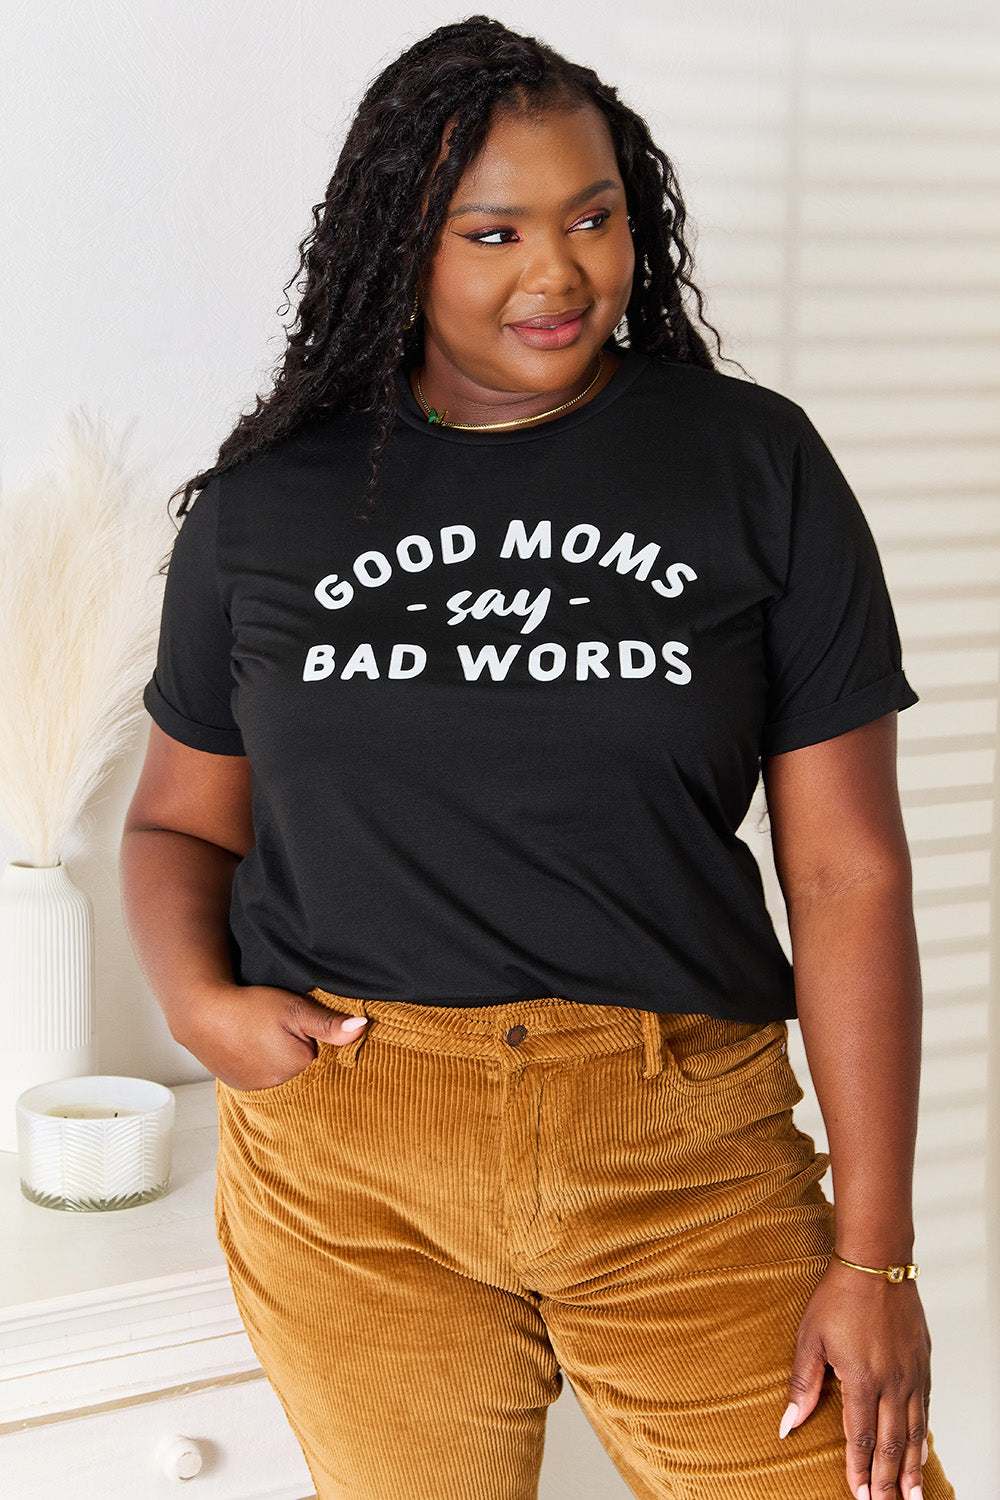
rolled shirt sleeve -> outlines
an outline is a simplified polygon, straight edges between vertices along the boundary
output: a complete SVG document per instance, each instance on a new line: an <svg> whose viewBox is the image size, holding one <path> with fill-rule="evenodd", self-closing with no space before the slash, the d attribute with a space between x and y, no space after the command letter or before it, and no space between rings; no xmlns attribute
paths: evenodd
<svg viewBox="0 0 1000 1500"><path fill-rule="evenodd" d="M903 673L899 635L876 544L855 495L822 438L803 411L801 434L794 453L787 567L783 592L765 607L765 647L768 675L767 714L761 740L762 756L785 752L835 737L919 700Z"/></svg>
<svg viewBox="0 0 1000 1500"><path fill-rule="evenodd" d="M221 479L214 476L196 498L176 537L165 584L156 666L144 692L144 704L154 721L168 736L194 749L222 755L244 755L242 734L233 716L231 702L234 683L231 668L232 633L220 595L217 568L217 534Z"/></svg>

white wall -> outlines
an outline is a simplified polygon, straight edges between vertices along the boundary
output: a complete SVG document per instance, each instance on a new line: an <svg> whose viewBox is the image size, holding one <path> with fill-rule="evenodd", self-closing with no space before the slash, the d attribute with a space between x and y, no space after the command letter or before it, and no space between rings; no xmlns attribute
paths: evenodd
<svg viewBox="0 0 1000 1500"><path fill-rule="evenodd" d="M997 683L1000 648L1000 445L997 428L1000 212L1000 15L987 0L879 0L826 4L789 0L550 0L546 7L498 0L489 12L595 66L645 113L676 165L698 232L696 272L725 345L756 378L804 404L854 484L880 541L902 628L905 665L924 701L901 717L901 781L914 854L927 994L927 1043L917 1181L918 1257L936 1354L932 1426L959 1494L986 1493L988 1414L987 1262L998 1269L998 1245L986 1238L988 1056L996 1044L996 958L990 949L996 861ZM138 416L132 448L161 474L163 495L208 462L281 353L279 306L313 202L321 200L347 119L371 75L411 40L473 8L411 0L366 6L283 0L150 0L82 6L39 0L4 17L7 97L2 107L5 294L1 302L0 455L6 481L46 461L64 410L83 401L118 424ZM142 753L139 746L110 780L66 862L96 903L100 1068L178 1083L207 1074L171 1039L133 961L120 920L114 853ZM546 1499L626 1494L567 1395L553 1412L542 1494ZM803 1104L802 1127L823 1134L812 1096ZM749 822L747 835L766 867L766 841Z"/></svg>

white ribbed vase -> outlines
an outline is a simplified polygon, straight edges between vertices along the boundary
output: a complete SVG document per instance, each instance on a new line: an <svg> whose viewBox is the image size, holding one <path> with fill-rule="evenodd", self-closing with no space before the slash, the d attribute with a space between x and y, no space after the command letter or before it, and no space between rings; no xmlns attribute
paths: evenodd
<svg viewBox="0 0 1000 1500"><path fill-rule="evenodd" d="M12 861L0 876L0 1150L17 1151L15 1101L26 1089L51 1080L96 1072L96 1045L93 992L93 916L90 898L71 881L62 864L40 868Z"/></svg>

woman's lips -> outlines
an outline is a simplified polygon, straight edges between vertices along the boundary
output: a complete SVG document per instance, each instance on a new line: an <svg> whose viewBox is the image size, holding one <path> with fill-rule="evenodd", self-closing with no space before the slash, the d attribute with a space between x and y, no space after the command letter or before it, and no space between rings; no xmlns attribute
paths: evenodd
<svg viewBox="0 0 1000 1500"><path fill-rule="evenodd" d="M545 350L555 350L569 347L579 337L587 311L586 307L559 314L545 315L507 325L523 343L533 348Z"/></svg>

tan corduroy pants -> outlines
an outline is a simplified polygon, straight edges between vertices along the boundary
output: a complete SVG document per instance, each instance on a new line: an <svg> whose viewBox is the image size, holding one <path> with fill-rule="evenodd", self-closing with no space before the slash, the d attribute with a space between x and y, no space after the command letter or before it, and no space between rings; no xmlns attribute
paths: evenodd
<svg viewBox="0 0 1000 1500"><path fill-rule="evenodd" d="M370 1018L360 1037L341 1048L324 1043L305 1072L269 1090L239 1091L217 1083L220 1130L216 1225L246 1333L304 1451L320 1500L536 1500L547 1410L567 1378L613 1463L639 1500L848 1500L839 1385L829 1370L820 1405L803 1425L779 1441L799 1318L833 1246L833 1210L818 1185L829 1161L793 1123L791 1109L803 1096L787 1058L785 1022L759 1025L543 999L471 1008L350 999L315 990L314 997L339 1011ZM931 1442L924 1500L955 1500Z"/></svg>

